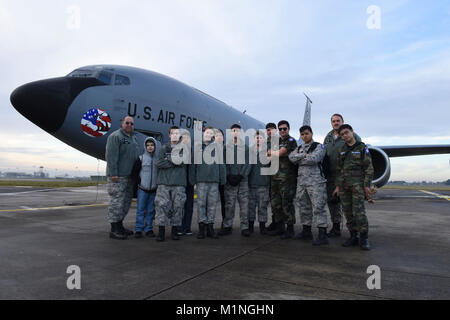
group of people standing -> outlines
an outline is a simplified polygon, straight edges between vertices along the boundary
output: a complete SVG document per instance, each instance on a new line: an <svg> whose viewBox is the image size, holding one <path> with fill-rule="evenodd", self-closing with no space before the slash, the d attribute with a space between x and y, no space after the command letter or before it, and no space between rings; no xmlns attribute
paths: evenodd
<svg viewBox="0 0 450 320"><path fill-rule="evenodd" d="M350 236L343 246L359 246L364 250L370 250L368 239L368 224L363 201L370 197L370 186L373 176L373 168L369 149L345 122L340 114L334 114L331 119L333 129L326 137L323 144L313 141L313 129L309 126L300 127L301 145L289 134L290 128L289 122L284 120L266 125L266 131L256 130L250 147L242 141L242 128L238 123L231 126L231 137L224 146L224 134L221 130L210 127L203 128L202 141L193 141L199 145L192 147L189 133L175 126L169 129L170 142L162 146L151 136L145 140L145 151L141 155L133 128L134 122L133 117L125 117L120 128L108 137L106 151L108 190L110 201L108 218L111 225L110 237L114 239L125 239L134 234L136 238L155 237L157 241L164 241L166 237L166 226L172 226L170 238L178 241L182 235L190 235L194 200L194 186L196 186L198 223L197 239L224 237L232 233L236 202L239 202L240 228L241 236L248 237L255 231L254 224L258 218L260 233L288 239L292 238L311 241L313 245L327 245L330 237L341 237L342 210L345 215ZM122 225L130 206L136 181L138 180L136 224L135 233ZM216 209L220 198L222 213L222 225L217 233L214 228ZM295 206L299 208L302 231L295 237ZM278 161L278 169L270 175L264 169L269 169L271 158ZM325 207L328 203L333 228L327 233L327 216ZM193 152L194 147L215 160L209 161ZM269 202L272 210L272 221L267 227ZM182 154L191 161L180 161L173 156ZM313 238L312 225L318 226L318 236ZM158 226L158 235L153 232L153 225ZM237 159L240 154L245 154L245 160ZM272 146L273 141L279 142L277 146ZM250 162L251 154L257 156Z"/></svg>

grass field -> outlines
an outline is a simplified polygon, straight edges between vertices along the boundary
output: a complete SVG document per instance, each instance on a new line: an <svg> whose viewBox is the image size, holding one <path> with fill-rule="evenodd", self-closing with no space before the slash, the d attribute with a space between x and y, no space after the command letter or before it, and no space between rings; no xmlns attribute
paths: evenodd
<svg viewBox="0 0 450 320"><path fill-rule="evenodd" d="M0 186L16 186L39 187L53 188L72 187L81 187L94 186L98 183L94 181L80 181L60 180L62 181L56 180L0 180ZM105 184L105 182L99 182L99 184Z"/></svg>
<svg viewBox="0 0 450 320"><path fill-rule="evenodd" d="M388 185L381 188L385 189L389 189L406 190L419 190L438 191L450 191L450 186L402 186L392 185Z"/></svg>
<svg viewBox="0 0 450 320"><path fill-rule="evenodd" d="M82 187L93 186L97 185L97 182L93 181L52 180L0 180L0 186L16 186L39 187L53 188L70 187ZM383 189L411 190L417 190L440 191L450 191L450 186L406 186L388 185L383 187ZM99 182L99 184L106 184L106 182Z"/></svg>

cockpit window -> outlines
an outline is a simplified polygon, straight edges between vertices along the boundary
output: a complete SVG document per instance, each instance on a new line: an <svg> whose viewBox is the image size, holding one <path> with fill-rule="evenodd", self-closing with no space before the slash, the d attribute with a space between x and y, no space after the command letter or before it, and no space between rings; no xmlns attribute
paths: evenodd
<svg viewBox="0 0 450 320"><path fill-rule="evenodd" d="M113 75L112 73L105 71L101 71L98 76L97 79L108 85L111 83L111 79Z"/></svg>
<svg viewBox="0 0 450 320"><path fill-rule="evenodd" d="M75 77L84 78L91 77L95 77L97 71L85 69L78 69L68 74L67 77Z"/></svg>
<svg viewBox="0 0 450 320"><path fill-rule="evenodd" d="M77 69L67 75L67 77L82 78L96 78L100 81L107 85L110 85L112 81L112 77L114 76L114 73L112 72L100 69Z"/></svg>
<svg viewBox="0 0 450 320"><path fill-rule="evenodd" d="M115 80L115 85L130 85L130 79L128 77L117 74L116 73Z"/></svg>

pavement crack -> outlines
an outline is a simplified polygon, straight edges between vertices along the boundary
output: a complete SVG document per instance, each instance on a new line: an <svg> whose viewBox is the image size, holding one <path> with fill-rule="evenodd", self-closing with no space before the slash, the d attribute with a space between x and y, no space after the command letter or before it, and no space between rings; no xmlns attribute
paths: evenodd
<svg viewBox="0 0 450 320"><path fill-rule="evenodd" d="M178 282L168 287L158 291L144 298L143 300L149 300L163 293L179 286L183 284L196 279L202 276L223 266L241 258L255 251L256 251L265 246L275 242L280 239L273 239L270 241L268 241L250 250L248 250L242 253L214 266L185 279Z"/></svg>
<svg viewBox="0 0 450 320"><path fill-rule="evenodd" d="M255 279L261 280L265 280L282 283L298 286L301 286L310 288L330 291L340 293L345 293L350 294L367 297L380 299L387 300L395 300L395 298L387 297L381 297L376 295L372 295L355 292L345 290L341 290L324 287L320 286L316 286L303 283L293 282L285 280L271 278L269 277L260 277L252 275L239 273L237 274ZM223 271L226 273L232 273L234 272L227 271Z"/></svg>
<svg viewBox="0 0 450 320"><path fill-rule="evenodd" d="M400 273L413 275L417 276L428 277L432 277L446 279L450 279L450 276L442 275L431 273L426 273L414 272L398 270L398 269L383 268L384 271L386 271L394 273Z"/></svg>

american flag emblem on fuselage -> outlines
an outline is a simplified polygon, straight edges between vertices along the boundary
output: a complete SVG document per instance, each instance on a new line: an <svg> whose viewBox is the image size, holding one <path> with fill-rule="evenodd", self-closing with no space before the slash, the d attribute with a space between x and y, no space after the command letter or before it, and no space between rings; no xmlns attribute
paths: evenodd
<svg viewBox="0 0 450 320"><path fill-rule="evenodd" d="M84 133L92 137L101 137L107 133L111 127L111 119L109 115L103 110L99 108L92 108L85 113L82 118L81 123L81 127Z"/></svg>

